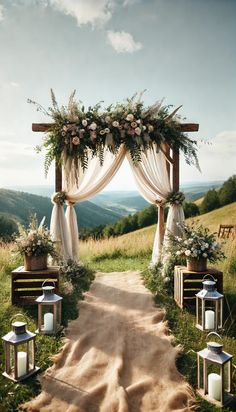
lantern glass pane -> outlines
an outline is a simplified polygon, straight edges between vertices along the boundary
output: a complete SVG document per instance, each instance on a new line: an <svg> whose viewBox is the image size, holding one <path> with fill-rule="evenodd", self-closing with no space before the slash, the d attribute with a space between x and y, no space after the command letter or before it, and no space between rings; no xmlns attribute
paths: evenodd
<svg viewBox="0 0 236 412"><path fill-rule="evenodd" d="M16 346L17 354L17 378L19 378L24 375L28 373L29 368L28 367L28 350L27 352L28 347L27 342L22 342L24 343L21 343Z"/></svg>
<svg viewBox="0 0 236 412"><path fill-rule="evenodd" d="M11 372L14 368L14 345L10 344L9 346L10 362L10 366L9 364L10 368Z"/></svg>
<svg viewBox="0 0 236 412"><path fill-rule="evenodd" d="M44 304L46 305L42 305L42 317L41 321L42 325L42 330L50 332L54 331L53 330L54 317L54 313L53 309L54 305L52 304Z"/></svg>
<svg viewBox="0 0 236 412"><path fill-rule="evenodd" d="M197 312L198 318L198 324L201 325L203 324L202 315L202 300L198 298L197 297L198 301L198 314Z"/></svg>
<svg viewBox="0 0 236 412"><path fill-rule="evenodd" d="M199 390L200 388L204 388L203 377L203 358L199 357L198 372L198 386Z"/></svg>
<svg viewBox="0 0 236 412"><path fill-rule="evenodd" d="M34 361L34 341L33 339L29 341L28 346L29 363L29 370L31 370L35 368Z"/></svg>

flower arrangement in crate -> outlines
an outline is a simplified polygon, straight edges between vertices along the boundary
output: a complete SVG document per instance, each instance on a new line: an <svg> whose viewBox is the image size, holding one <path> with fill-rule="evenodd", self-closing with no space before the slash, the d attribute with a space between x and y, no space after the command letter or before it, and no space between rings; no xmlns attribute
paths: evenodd
<svg viewBox="0 0 236 412"><path fill-rule="evenodd" d="M169 251L173 255L178 258L186 258L187 262L187 269L194 271L205 271L207 268L207 260L213 263L224 258L225 256L221 249L221 245L216 241L216 237L215 233L211 233L209 229L197 223L193 223L189 225L185 224L181 225L182 237L175 236L169 232L168 239L169 240L168 247Z"/></svg>
<svg viewBox="0 0 236 412"><path fill-rule="evenodd" d="M49 231L44 225L44 218L39 225L37 219L36 214L32 214L30 220L29 227L27 228L20 224L18 225L19 235L15 238L16 244L16 252L24 256L24 262L25 270L39 270L47 268L47 260L48 254L55 258L56 254L55 243L52 239Z"/></svg>

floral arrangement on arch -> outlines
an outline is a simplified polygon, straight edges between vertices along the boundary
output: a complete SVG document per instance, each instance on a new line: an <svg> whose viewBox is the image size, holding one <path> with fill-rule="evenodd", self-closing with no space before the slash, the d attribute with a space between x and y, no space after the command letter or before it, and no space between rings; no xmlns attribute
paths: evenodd
<svg viewBox="0 0 236 412"><path fill-rule="evenodd" d="M221 249L221 245L216 241L216 235L210 232L209 229L197 223L193 223L189 225L185 224L180 226L182 230L182 237L176 236L170 233L168 235L168 248L167 252L173 256L178 258L195 259L199 260L203 258L207 259L211 262L215 262L224 258L225 256Z"/></svg>
<svg viewBox="0 0 236 412"><path fill-rule="evenodd" d="M170 192L169 192L166 199L166 203L172 205L181 205L183 204L185 200L185 196L183 192L179 191L172 191Z"/></svg>
<svg viewBox="0 0 236 412"><path fill-rule="evenodd" d="M53 160L63 163L70 157L73 161L74 168L78 170L79 164L83 169L87 168L89 153L99 157L101 166L103 164L104 150L108 150L116 154L121 144L125 145L135 163L141 162L141 153L155 143L158 151L162 143L167 143L171 148L181 150L184 154L187 163L198 165L196 143L180 130L179 123L180 116L175 116L179 108L169 113L170 106L162 106L162 102L158 102L146 108L141 100L143 93L136 94L125 102L110 106L102 110L101 103L91 106L86 111L82 102L77 103L75 99L75 91L70 95L68 106L59 107L54 94L51 89L52 105L47 111L39 104L29 99L28 102L36 105L37 110L52 118L54 122L44 138L42 146L37 147L38 151L44 147L47 151L45 159L45 171L46 175Z"/></svg>
<svg viewBox="0 0 236 412"><path fill-rule="evenodd" d="M55 242L51 238L50 232L44 225L44 218L41 222L39 226L36 215L37 214L32 214L28 229L20 224L18 225L19 235L15 238L16 244L16 252L22 255L33 256L38 256L46 254L50 254L52 256L56 256L55 247Z"/></svg>

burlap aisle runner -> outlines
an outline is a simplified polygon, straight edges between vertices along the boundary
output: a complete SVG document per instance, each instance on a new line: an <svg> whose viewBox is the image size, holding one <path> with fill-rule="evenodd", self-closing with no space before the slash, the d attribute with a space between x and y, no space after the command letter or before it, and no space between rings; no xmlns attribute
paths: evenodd
<svg viewBox="0 0 236 412"><path fill-rule="evenodd" d="M132 272L106 274L98 273L94 282L84 301L80 302L79 318L71 322L67 331L67 341L61 353L56 357L54 366L48 370L41 380L43 390L41 394L27 405L27 411L56 412L160 412L174 411L185 412L190 411L191 393L189 388L176 369L175 362L179 349L171 345L171 337L166 335L167 329L163 320L163 313L154 306L152 295L143 285L138 273Z"/></svg>

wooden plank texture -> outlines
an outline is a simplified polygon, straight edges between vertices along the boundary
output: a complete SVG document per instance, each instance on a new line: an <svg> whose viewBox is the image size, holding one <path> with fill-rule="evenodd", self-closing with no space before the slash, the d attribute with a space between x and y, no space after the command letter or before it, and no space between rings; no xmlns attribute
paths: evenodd
<svg viewBox="0 0 236 412"><path fill-rule="evenodd" d="M12 304L19 304L23 305L32 304L36 304L35 298L42 295L42 285L45 280L55 284L55 292L58 293L59 291L59 267L50 267L45 270L37 271L25 271L23 265L12 272Z"/></svg>
<svg viewBox="0 0 236 412"><path fill-rule="evenodd" d="M32 131L37 132L46 132L50 130L54 123L33 123L32 126ZM181 123L179 126L180 130L184 132L197 132L199 129L199 124L195 123Z"/></svg>

